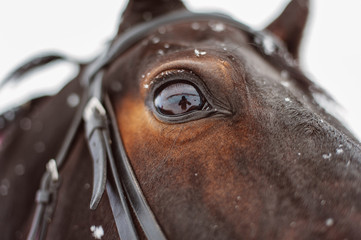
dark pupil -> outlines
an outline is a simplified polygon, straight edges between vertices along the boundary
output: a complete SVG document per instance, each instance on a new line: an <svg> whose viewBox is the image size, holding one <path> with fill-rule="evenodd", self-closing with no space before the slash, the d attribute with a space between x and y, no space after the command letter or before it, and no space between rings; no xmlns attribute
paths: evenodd
<svg viewBox="0 0 361 240"><path fill-rule="evenodd" d="M204 104L204 102L199 92L195 88L195 87L190 84L184 83L175 83L166 87L157 94L154 101L155 106L159 112L168 115L176 115L184 113L195 110L201 110Z"/></svg>

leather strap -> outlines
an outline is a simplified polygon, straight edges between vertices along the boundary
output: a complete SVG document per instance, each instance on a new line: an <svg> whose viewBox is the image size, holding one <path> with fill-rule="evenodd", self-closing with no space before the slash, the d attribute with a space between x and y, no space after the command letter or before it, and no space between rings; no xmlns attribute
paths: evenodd
<svg viewBox="0 0 361 240"><path fill-rule="evenodd" d="M37 191L35 201L37 205L35 211L29 233L26 240L44 239L46 235L48 224L50 223L53 213L55 209L57 197L57 193L60 186L60 183L59 179L54 180L50 171L46 171L42 178L40 189ZM55 161L50 159L49 164L51 161Z"/></svg>
<svg viewBox="0 0 361 240"><path fill-rule="evenodd" d="M185 21L189 21L190 18L193 21L199 21L212 19L213 20L218 20L226 22L231 25L244 31L248 33L254 34L256 32L247 26L235 20L230 17L223 14L217 13L195 13L187 11L181 10L183 11L174 12L156 18L151 21L142 23L135 26L131 28L118 37L113 44L109 47L108 51L104 53L97 59L93 63L89 65L83 77L83 81L89 83L94 77L97 74L105 67L112 62L119 56L135 44L147 36L150 32L155 30L163 25L170 24L184 20Z"/></svg>
<svg viewBox="0 0 361 240"><path fill-rule="evenodd" d="M23 76L31 71L50 63L58 60L62 60L79 64L80 63L76 60L72 59L69 57L61 54L55 53L54 54L50 54L42 55L35 57L31 58L31 60L27 61L21 65L13 71L1 81L0 82L0 88L7 84L8 82L13 81L20 81L22 76Z"/></svg>
<svg viewBox="0 0 361 240"><path fill-rule="evenodd" d="M108 161L111 172L113 185L108 182L107 186L107 190L111 204L111 207L116 220L116 224L119 235L121 239L138 239L137 231L135 229L129 206L125 196L123 187L121 183L115 166L115 162L110 145L111 139L109 135L108 121L106 111L101 102L103 91L102 85L103 73L101 70L95 77L91 83L90 90L90 98L87 105L84 110L83 117L85 124L85 132L93 163L93 187L92 198L90 204L90 209L96 209L97 206L104 192L107 179L106 167Z"/></svg>
<svg viewBox="0 0 361 240"><path fill-rule="evenodd" d="M145 234L148 239L165 240L166 238L161 229L150 207L147 203L147 201L142 192L131 166L122 142L117 125L116 119L110 100L107 95L105 98L105 106L109 117L110 123L110 127L111 139L113 140L111 145L112 151L116 159L118 159L117 164L114 168L119 174L119 178L125 189L128 199L136 217ZM115 206L116 202L111 202L112 197L109 197L111 204Z"/></svg>
<svg viewBox="0 0 361 240"><path fill-rule="evenodd" d="M107 160L106 143L107 139L104 139L103 135L103 131L105 131L107 126L105 111L98 99L93 96L88 102L87 106L85 107L83 117L85 124L85 132L87 140L89 150L92 158L93 166L93 188L92 195L90 203L90 209L95 210L98 205L103 193L105 188L106 178L107 174L106 173Z"/></svg>

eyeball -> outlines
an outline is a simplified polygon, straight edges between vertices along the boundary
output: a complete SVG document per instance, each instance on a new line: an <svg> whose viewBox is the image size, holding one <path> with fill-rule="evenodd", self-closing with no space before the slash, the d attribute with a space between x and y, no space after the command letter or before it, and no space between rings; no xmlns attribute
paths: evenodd
<svg viewBox="0 0 361 240"><path fill-rule="evenodd" d="M196 86L190 83L184 82L171 82L165 86L159 89L156 93L154 99L154 105L157 111L163 115L172 116L180 115L184 114L198 110L202 110L205 104L205 99Z"/></svg>

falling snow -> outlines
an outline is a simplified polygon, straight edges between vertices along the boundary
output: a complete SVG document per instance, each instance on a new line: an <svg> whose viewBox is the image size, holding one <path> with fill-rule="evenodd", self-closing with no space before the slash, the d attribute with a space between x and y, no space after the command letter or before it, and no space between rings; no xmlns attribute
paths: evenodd
<svg viewBox="0 0 361 240"><path fill-rule="evenodd" d="M4 186L5 185L0 185L0 195L2 196L6 196L8 193L8 187Z"/></svg>
<svg viewBox="0 0 361 240"><path fill-rule="evenodd" d="M194 30L199 30L200 28L200 24L196 22L195 22L191 24L191 28Z"/></svg>
<svg viewBox="0 0 361 240"><path fill-rule="evenodd" d="M155 44L156 44L160 42L160 38L156 37L152 38L152 43Z"/></svg>
<svg viewBox="0 0 361 240"><path fill-rule="evenodd" d="M264 51L264 52L266 55L270 55L274 52L276 48L272 38L270 36L266 36L262 39L262 43Z"/></svg>
<svg viewBox="0 0 361 240"><path fill-rule="evenodd" d="M74 93L72 93L68 96L67 100L68 106L72 107L73 108L77 106L78 106L79 102L80 102L80 98L79 98L78 94Z"/></svg>
<svg viewBox="0 0 361 240"><path fill-rule="evenodd" d="M4 114L3 116L9 121L13 121L15 118L15 113L12 109L11 111L9 111L5 113Z"/></svg>
<svg viewBox="0 0 361 240"><path fill-rule="evenodd" d="M285 81L282 81L281 84L285 87L289 87L290 85L290 83Z"/></svg>
<svg viewBox="0 0 361 240"><path fill-rule="evenodd" d="M45 148L45 143L40 141L38 143L37 141L34 145L34 149L37 153L41 153L45 151L46 147Z"/></svg>
<svg viewBox="0 0 361 240"><path fill-rule="evenodd" d="M151 12L144 12L142 15L143 19L146 21L150 21L153 17Z"/></svg>
<svg viewBox="0 0 361 240"><path fill-rule="evenodd" d="M328 218L325 222L325 225L328 227L332 226L334 224L334 220L332 218Z"/></svg>
<svg viewBox="0 0 361 240"><path fill-rule="evenodd" d="M225 30L225 25L222 23L220 23L216 22L218 23L212 22L210 22L209 25L212 30L216 32L221 32Z"/></svg>
<svg viewBox="0 0 361 240"><path fill-rule="evenodd" d="M166 28L164 27L160 27L158 30L159 34L165 34L166 32Z"/></svg>
<svg viewBox="0 0 361 240"><path fill-rule="evenodd" d="M113 81L110 85L111 90L114 92L120 92L122 89L122 84L118 81Z"/></svg>
<svg viewBox="0 0 361 240"><path fill-rule="evenodd" d="M24 118L20 120L19 125L20 123L20 128L25 131L27 131L31 129L32 123L31 119L29 118Z"/></svg>
<svg viewBox="0 0 361 240"><path fill-rule="evenodd" d="M206 53L205 51L200 51L196 49L195 48L194 52L197 57L199 57L207 54Z"/></svg>
<svg viewBox="0 0 361 240"><path fill-rule="evenodd" d="M104 234L104 230L103 230L102 226L96 226L92 225L90 228L91 232L92 232L92 236L96 239L100 239L102 238Z"/></svg>
<svg viewBox="0 0 361 240"><path fill-rule="evenodd" d="M7 179L2 179L0 187L0 194L1 196L5 196L8 195L8 190L10 187L10 181Z"/></svg>
<svg viewBox="0 0 361 240"><path fill-rule="evenodd" d="M336 150L336 154L338 154L338 155L343 153L344 152L342 148L337 148Z"/></svg>
<svg viewBox="0 0 361 240"><path fill-rule="evenodd" d="M17 164L14 169L15 174L19 176L20 176L24 175L25 171L25 166L22 164Z"/></svg>
<svg viewBox="0 0 361 240"><path fill-rule="evenodd" d="M289 78L289 74L288 71L284 70L282 70L281 73L280 72L282 78L287 79Z"/></svg>

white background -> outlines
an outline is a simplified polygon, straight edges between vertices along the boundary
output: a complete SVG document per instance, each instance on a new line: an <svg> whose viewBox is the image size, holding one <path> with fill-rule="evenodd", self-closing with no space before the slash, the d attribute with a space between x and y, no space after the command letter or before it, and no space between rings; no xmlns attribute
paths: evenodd
<svg viewBox="0 0 361 240"><path fill-rule="evenodd" d="M38 0L13 0L0 2L0 79L4 78L9 71L23 61L40 52L49 51L59 51L81 59L89 59L95 56L103 49L104 43L113 36L120 18L120 11L124 8L125 0L90 1L86 0L66 0L60 1ZM329 91L345 110L343 116L357 135L361 137L361 78L360 74L361 62L361 0L314 0L311 5L312 9L310 20L302 50L301 61L303 68L311 78ZM255 28L261 28L277 15L288 0L193 0L186 2L192 9L202 11L209 10L225 12ZM31 82L15 92L8 89L0 90L0 112L13 97L18 104L22 100L15 97L24 96L23 91L33 87L53 85L59 79L64 79L71 75L69 68L55 66L51 73L42 73L34 78L42 83Z"/></svg>

